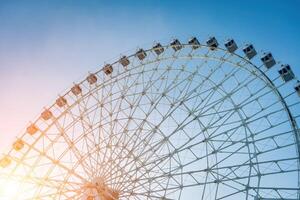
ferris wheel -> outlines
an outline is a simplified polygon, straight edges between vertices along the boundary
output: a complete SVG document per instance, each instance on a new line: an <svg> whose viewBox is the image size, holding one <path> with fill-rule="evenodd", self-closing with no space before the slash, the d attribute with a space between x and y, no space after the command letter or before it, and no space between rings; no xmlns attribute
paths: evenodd
<svg viewBox="0 0 300 200"><path fill-rule="evenodd" d="M98 72L88 74L87 78L76 84L41 113L40 117L28 125L28 127L13 144L11 149L0 159L0 200L68 200L86 200L159 199L163 200L192 199L214 200L219 199L275 200L284 199L295 200L300 198L299 177L299 110L300 85L289 65L276 62L272 54L268 52L259 55L252 43L239 48L237 43L232 39L225 40L222 46L214 36L203 42L194 37L184 43L175 38L168 44L155 43L151 48L138 50L128 55L123 55L114 62L104 64Z"/></svg>

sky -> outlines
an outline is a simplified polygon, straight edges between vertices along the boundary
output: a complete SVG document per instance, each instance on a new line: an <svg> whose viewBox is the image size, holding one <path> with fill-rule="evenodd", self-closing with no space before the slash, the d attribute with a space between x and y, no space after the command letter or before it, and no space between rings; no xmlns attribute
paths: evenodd
<svg viewBox="0 0 300 200"><path fill-rule="evenodd" d="M77 82L83 79L89 71L95 71L101 67L105 61L112 59L129 50L151 44L155 41L168 41L172 38L178 37L187 39L192 36L198 36L199 40L205 41L208 36L213 35L222 39L230 37L235 38L240 45L251 42L260 51L271 51L276 59L291 65L296 75L300 76L300 61L299 57L300 43L300 0L285 1L281 0L253 0L249 1L233 0L210 0L184 1L168 0L122 1L76 0L45 1L35 0L20 1L8 0L0 0L0 153L8 148L18 134L22 133L30 121L34 121L41 111L55 100L58 95Z"/></svg>

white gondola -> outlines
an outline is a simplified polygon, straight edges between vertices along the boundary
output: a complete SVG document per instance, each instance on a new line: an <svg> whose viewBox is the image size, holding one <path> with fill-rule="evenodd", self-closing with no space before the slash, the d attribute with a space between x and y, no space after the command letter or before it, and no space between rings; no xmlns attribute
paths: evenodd
<svg viewBox="0 0 300 200"><path fill-rule="evenodd" d="M257 55L257 53L253 45L251 44L247 44L243 49L243 51L248 59L252 59L253 57Z"/></svg>
<svg viewBox="0 0 300 200"><path fill-rule="evenodd" d="M231 53L235 52L238 48L237 44L236 43L233 39L229 39L225 42L225 46L227 50Z"/></svg>
<svg viewBox="0 0 300 200"><path fill-rule="evenodd" d="M266 53L263 53L263 57L262 55L261 60L263 63L268 69L272 67L276 64L276 62L274 58L270 52Z"/></svg>
<svg viewBox="0 0 300 200"><path fill-rule="evenodd" d="M112 65L108 64L106 64L103 68L104 73L107 75L111 74L113 72L113 68Z"/></svg>
<svg viewBox="0 0 300 200"><path fill-rule="evenodd" d="M156 43L153 47L154 52L158 55L159 55L164 52L164 49L160 43Z"/></svg>
<svg viewBox="0 0 300 200"><path fill-rule="evenodd" d="M47 109L41 113L41 118L44 120L49 120L53 115L51 111Z"/></svg>
<svg viewBox="0 0 300 200"><path fill-rule="evenodd" d="M217 39L214 37L210 37L206 42L207 46L212 50L215 50L218 46L219 45Z"/></svg>
<svg viewBox="0 0 300 200"><path fill-rule="evenodd" d="M26 130L28 134L29 133L30 135L34 135L38 130L39 129L35 126L37 125L32 124L29 126L28 126Z"/></svg>
<svg viewBox="0 0 300 200"><path fill-rule="evenodd" d="M297 82L294 88L298 95L299 97L300 95L300 81L297 81Z"/></svg>
<svg viewBox="0 0 300 200"><path fill-rule="evenodd" d="M11 160L8 156L4 156L4 157L0 159L0 166L3 168L7 167L11 164Z"/></svg>
<svg viewBox="0 0 300 200"><path fill-rule="evenodd" d="M130 63L129 59L125 56L122 56L119 61L120 64L124 67L128 66Z"/></svg>
<svg viewBox="0 0 300 200"><path fill-rule="evenodd" d="M75 95L77 95L75 96L79 95L82 91L81 87L77 84L76 84L71 88L71 92Z"/></svg>
<svg viewBox="0 0 300 200"><path fill-rule="evenodd" d="M183 48L181 47L183 47L178 39L174 39L170 44L174 51L178 51L179 50Z"/></svg>
<svg viewBox="0 0 300 200"><path fill-rule="evenodd" d="M90 74L87 78L88 83L92 85L93 84L97 82L97 76L94 74Z"/></svg>
<svg viewBox="0 0 300 200"><path fill-rule="evenodd" d="M13 146L14 150L19 151L24 148L24 141L21 139L16 140L13 144Z"/></svg>
<svg viewBox="0 0 300 200"><path fill-rule="evenodd" d="M139 60L143 60L147 55L145 51L143 49L139 49L136 53L136 57L140 58L139 59Z"/></svg>
<svg viewBox="0 0 300 200"><path fill-rule="evenodd" d="M278 71L280 75L284 82L287 82L295 78L295 76L292 70L291 69L290 65L286 64L287 65L281 65L281 69Z"/></svg>
<svg viewBox="0 0 300 200"><path fill-rule="evenodd" d="M188 44L192 46L193 49L196 49L200 47L200 43L196 37L192 37L188 42Z"/></svg>
<svg viewBox="0 0 300 200"><path fill-rule="evenodd" d="M56 101L56 105L60 107L62 107L66 105L67 104L67 100L63 97L59 97Z"/></svg>

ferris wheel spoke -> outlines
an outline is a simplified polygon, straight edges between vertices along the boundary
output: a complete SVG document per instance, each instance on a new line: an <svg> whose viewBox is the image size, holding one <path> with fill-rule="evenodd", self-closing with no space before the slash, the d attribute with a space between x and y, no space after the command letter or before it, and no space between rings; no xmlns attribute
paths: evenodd
<svg viewBox="0 0 300 200"><path fill-rule="evenodd" d="M129 197L133 195L135 196L139 196L144 197L158 199L171 200L175 200L173 199L164 197L164 196L155 195L142 193L137 193L131 192L126 195L121 196L124 197Z"/></svg>
<svg viewBox="0 0 300 200"><path fill-rule="evenodd" d="M164 171L163 169L158 166L159 170ZM141 168L139 167L139 169L143 169ZM148 169L146 172L149 171ZM145 175L147 174L142 174Z"/></svg>
<svg viewBox="0 0 300 200"><path fill-rule="evenodd" d="M131 142L131 138L136 137L136 135L134 134L132 134L128 140L127 144L124 145L124 147L127 146L129 146L127 145ZM134 140L135 142L133 143L133 147L135 143L136 144L137 141L140 141L138 140ZM118 154L123 153L122 151L127 148L122 148L124 149L120 152L118 152ZM120 145L120 139L119 142L118 140L116 144L119 145ZM133 152L133 149L129 150L127 151L129 152ZM119 164L118 164L115 166L119 166ZM121 159L120 162L122 161Z"/></svg>
<svg viewBox="0 0 300 200"><path fill-rule="evenodd" d="M139 190L141 192L139 193L133 192L130 188L127 192L127 190L124 191L125 195L127 193L132 194L132 193L134 194L150 196L154 197L155 193L158 196L164 197L171 194L172 193L177 192L179 190L178 188L170 190L169 191L168 186L169 185L162 185L158 182L152 183L152 181L150 186L147 182L147 185L140 185L140 187L139 188L135 188L135 190ZM154 190L158 188L163 189L163 188L167 188L167 189L159 191L160 192L155 192ZM149 185L149 188L146 186ZM168 194L165 193L168 192Z"/></svg>
<svg viewBox="0 0 300 200"><path fill-rule="evenodd" d="M188 184L184 185L184 188L193 187L198 187L202 185L205 185L206 188L208 185L214 185L217 183L214 181L206 181L207 182L203 183L205 182L201 183ZM227 186L232 188L236 190L235 191L227 196L231 196L237 193L244 192L247 190L243 188L244 189L234 187L226 184L227 183L225 182L230 180L225 180L227 181L222 181L219 183L223 185L227 185ZM170 190L177 189L179 188L176 187L173 187L169 188ZM152 192L161 192L164 190L155 190ZM234 181L237 179L231 179L230 181ZM221 197L220 199L224 198L225 197ZM243 184L242 186L244 186Z"/></svg>
<svg viewBox="0 0 300 200"><path fill-rule="evenodd" d="M135 149L133 148L131 149L126 150L129 152L129 156L132 156L132 158L128 158L128 156L125 160L126 160L124 164L121 165L124 166L132 166L128 169L131 169L133 166L139 164L137 165L142 166L143 162L139 160L141 160L140 156L137 155L137 156L133 154L133 153ZM147 140L151 140L153 134L149 131L148 137L147 135L146 138L143 139L145 139L150 138ZM120 166L122 161L124 162L124 160L121 160L117 164L116 166ZM118 180L123 178L125 178L121 176L117 177L114 178Z"/></svg>
<svg viewBox="0 0 300 200"><path fill-rule="evenodd" d="M210 110L210 108L211 108L215 105L222 102L222 101L226 100L229 96L229 94L224 93L227 95L225 95L221 98L215 100L211 102L207 101L207 104L201 107L201 110L202 111L201 114L202 114ZM239 86L235 88L234 92L236 92L244 86ZM203 112L202 109L203 109L206 108ZM196 111L200 111L200 110L198 110Z"/></svg>
<svg viewBox="0 0 300 200"><path fill-rule="evenodd" d="M125 182L128 184L126 184L121 188L119 189L124 193L133 193L131 192L138 190L147 191L150 189L148 188L149 182L141 183L143 182L138 182L134 181L134 177L133 179L132 177L133 181L134 182L138 184L131 185L129 182ZM157 185L155 186L157 187L162 187L162 185L158 182L152 179L151 180L151 184Z"/></svg>
<svg viewBox="0 0 300 200"><path fill-rule="evenodd" d="M263 119L267 117L268 116L270 115L264 115L262 116L261 116L253 120L245 122L245 125L248 124L252 123L261 119ZM233 124L233 125L237 122L239 122L237 121L235 122L230 122L227 124L222 124L224 125L228 125ZM214 126L216 127L211 127L213 128L217 128L220 126ZM278 111L273 112L276 113L282 110L278 110ZM282 123L286 123L284 122L282 122L279 124L277 126L281 124ZM230 131L234 129L234 128L228 130L230 130Z"/></svg>
<svg viewBox="0 0 300 200"><path fill-rule="evenodd" d="M124 128L127 128L128 124L124 126L126 127ZM122 134L119 138L121 139L122 138ZM131 115L132 117L132 114Z"/></svg>
<svg viewBox="0 0 300 200"><path fill-rule="evenodd" d="M70 149L64 152L71 151L76 158L78 162L82 167L82 169L84 169L86 174L90 176L92 173L87 170L86 169L85 165L87 165L88 166L84 159L83 158L83 152L80 151L76 146L76 142L73 142L71 138L66 134L64 134L65 132L63 128L61 127L59 123L56 123L56 125L61 134L61 137L63 137L65 142L67 143L70 148Z"/></svg>
<svg viewBox="0 0 300 200"><path fill-rule="evenodd" d="M33 150L37 152L41 155L43 155L43 158L46 159L47 159L49 166L51 163L55 163L56 166L62 169L66 172L68 172L70 169L65 165L60 162L54 158L53 158L42 152L38 149L34 148L36 147L31 147L32 149ZM75 177L81 179L79 180L84 180L86 179L82 177L82 176L78 174L74 174ZM31 176L29 175L36 169L32 166L30 171L31 172L27 174L27 176ZM54 167L50 167L48 171L49 174L53 168ZM37 164L37 163L35 165L39 166Z"/></svg>
<svg viewBox="0 0 300 200"><path fill-rule="evenodd" d="M190 165L202 159L204 159L214 154L214 152L207 152L207 156L199 157L198 157L195 159L188 162L181 166L181 167L185 167ZM244 148L244 146L240 146L242 147L239 147L237 151L243 148ZM209 165L207 162L207 167L209 167Z"/></svg>
<svg viewBox="0 0 300 200"><path fill-rule="evenodd" d="M243 113L239 110L237 110L238 116L240 117L242 125L244 128L245 137L246 143L246 147L248 154L248 158L250 166L249 167L248 174L247 187L249 186L250 182L250 177L252 173L253 167L252 162L252 155L251 157L252 151L250 145L248 135L253 135L253 133L249 127L248 124L246 124L244 116L242 115ZM231 96L229 99L231 100L232 104L236 105L235 104L234 101ZM246 199L248 199L248 190L246 190ZM257 161L258 161L258 158L257 157L253 158ZM230 157L232 157L232 154L229 154ZM254 148L254 153L256 153L256 151ZM228 158L226 156L224 160ZM259 171L259 168L258 169Z"/></svg>
<svg viewBox="0 0 300 200"><path fill-rule="evenodd" d="M290 131L285 131L287 132L277 133L272 136L265 136L267 137L260 136L260 138L255 141L267 140L265 139L275 138L279 136L284 134L288 134L292 132ZM224 134L226 134L226 132L220 132L220 133L213 135L210 137L210 140L214 140L214 138L216 138ZM268 128L263 129L255 133L255 136L258 136L262 134L268 130L269 130L269 126ZM237 127L235 127L228 129L227 132L236 131L238 130ZM288 121L283 121L285 122L282 122L274 126L274 127L279 126L287 122ZM243 139L242 139L238 141L235 140L231 142L235 143L238 142L243 142ZM251 123L250 121L249 123Z"/></svg>
<svg viewBox="0 0 300 200"><path fill-rule="evenodd" d="M137 167L141 169L143 169L143 163L141 161L140 165L136 166ZM162 167L161 169L159 165L158 168L158 169L163 171ZM138 157L135 158L139 160L141 159L138 159ZM130 170L132 168L131 166ZM133 164L132 166L134 166ZM135 179L136 179L136 178L135 177Z"/></svg>
<svg viewBox="0 0 300 200"><path fill-rule="evenodd" d="M243 88L245 84L246 85L249 84L253 81L257 79L253 78L249 80L243 84L238 84L235 88L234 87L230 93L232 93L232 94L237 92ZM232 71L228 76L227 74L227 77L219 82L218 85L221 85L227 80L231 77L235 75L234 74L238 72L240 70L234 70L236 71ZM245 81L250 78L252 77L250 75L243 80ZM229 97L225 95L225 98ZM212 102L212 104L214 103L216 102Z"/></svg>
<svg viewBox="0 0 300 200"><path fill-rule="evenodd" d="M93 125L89 116L87 113L88 111L86 107L88 102L89 98L85 101L87 102L83 101L82 100L82 104L84 104L84 105L78 104L78 108L80 117L80 120L81 126L83 130L83 138L84 144L82 143L82 149L83 147L84 145L88 155L91 151L91 146L93 146L92 149L94 146L96 141L93 135L94 134L88 134L88 131L89 133L91 128L92 130ZM92 158L90 157L88 157L88 163L89 164L85 163L88 168L88 169L90 172L89 176L90 175L95 173L95 172L93 168ZM89 135L92 135L92 137L90 137L94 140L88 141L90 140ZM84 152L83 148L82 151L83 152ZM87 120L87 121L85 120L86 118Z"/></svg>
<svg viewBox="0 0 300 200"><path fill-rule="evenodd" d="M176 149L177 152L179 152L179 149ZM159 163L158 161L157 165ZM187 147L186 149L188 149ZM163 160L163 159L162 158L162 160Z"/></svg>

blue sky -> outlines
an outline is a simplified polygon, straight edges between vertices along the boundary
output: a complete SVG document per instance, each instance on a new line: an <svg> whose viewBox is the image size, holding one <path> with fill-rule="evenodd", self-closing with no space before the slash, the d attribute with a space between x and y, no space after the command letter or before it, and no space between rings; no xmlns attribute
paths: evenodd
<svg viewBox="0 0 300 200"><path fill-rule="evenodd" d="M136 1L69 1L65 0L61 1L30 1L0 0L0 124L0 150L10 143L17 134L21 132L28 122L38 115L43 107L54 101L57 95L69 87L75 82L84 78L88 71L94 71L100 68L104 61L118 56L123 52L150 44L154 41L167 41L173 37L188 38L196 34L202 42L208 35L214 35L223 39L229 37L235 38L240 45L251 41L258 50L271 51L276 59L291 65L296 75L300 75L299 61L300 38L300 0L285 1L273 0L257 0L245 1L239 0L199 1L160 1L156 0Z"/></svg>

